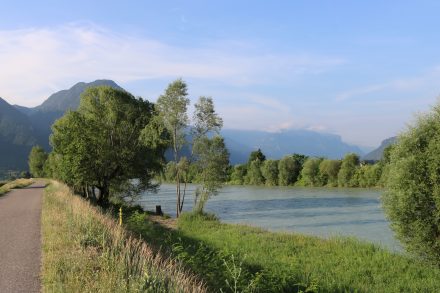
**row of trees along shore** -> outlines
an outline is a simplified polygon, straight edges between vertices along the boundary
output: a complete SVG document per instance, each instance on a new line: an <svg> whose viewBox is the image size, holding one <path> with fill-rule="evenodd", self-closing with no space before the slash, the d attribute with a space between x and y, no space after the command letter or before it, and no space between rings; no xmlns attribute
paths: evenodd
<svg viewBox="0 0 440 293"><path fill-rule="evenodd" d="M155 104L132 95L126 91L106 86L90 87L82 94L79 108L75 111L69 111L54 123L50 140L52 151L47 155L42 148L37 146L32 149L29 158L29 166L33 176L40 177L46 176L60 180L65 183L77 193L101 205L108 205L110 200L132 199L145 190L155 190L158 186L153 180L161 171L165 164L164 154L167 149L171 148L173 152L173 161L176 165L174 177L176 184L176 215L179 216L182 210L186 191L186 181L183 174L190 164L196 170L199 186L196 192L195 210L202 213L205 202L214 195L226 180L229 163L229 155L223 139L219 134L222 124L222 120L215 111L212 97L200 97L195 105L193 124L191 156L181 156L181 149L186 143L184 134L189 122L187 111L189 102L186 83L179 79L171 83Z"/></svg>
<svg viewBox="0 0 440 293"><path fill-rule="evenodd" d="M334 160L322 158L308 157L304 155L296 154L286 156L279 160L275 160L267 159L260 149L251 153L246 164L240 164L230 167L228 180L229 184L238 185L294 186L331 187L383 187L385 183L387 174L387 165L389 161L391 146L385 150L383 159L376 163L361 161L358 155L352 153L347 155L341 160ZM176 168L175 162L171 161L167 165L161 179L169 182L175 180ZM198 182L197 172L196 168L190 166L186 169L184 174L186 181L196 183Z"/></svg>

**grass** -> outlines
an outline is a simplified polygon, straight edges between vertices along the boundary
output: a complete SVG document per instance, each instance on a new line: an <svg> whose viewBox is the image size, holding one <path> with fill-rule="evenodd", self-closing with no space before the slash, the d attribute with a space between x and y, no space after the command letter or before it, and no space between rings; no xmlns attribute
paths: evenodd
<svg viewBox="0 0 440 293"><path fill-rule="evenodd" d="M137 211L127 211L125 223L128 228L143 236L146 240L163 249L167 249L170 254L184 263L190 269L201 276L209 287L209 292L440 292L440 269L428 265L406 256L392 253L377 246L348 238L333 238L326 240L315 237L289 233L272 233L261 229L240 225L222 224L213 217L184 214L178 221L178 230L167 229L148 220L148 214Z"/></svg>
<svg viewBox="0 0 440 293"><path fill-rule="evenodd" d="M180 266L178 262L166 258L144 242L134 237L117 224L111 216L107 215L81 198L72 194L66 186L53 181L46 189L43 201L42 224L42 241L43 245L42 260L42 285L43 292L207 292L199 280Z"/></svg>
<svg viewBox="0 0 440 293"><path fill-rule="evenodd" d="M0 196L5 194L11 190L11 189L18 188L23 188L28 186L35 182L34 181L33 179L18 179L8 182L2 182L2 184L0 184Z"/></svg>

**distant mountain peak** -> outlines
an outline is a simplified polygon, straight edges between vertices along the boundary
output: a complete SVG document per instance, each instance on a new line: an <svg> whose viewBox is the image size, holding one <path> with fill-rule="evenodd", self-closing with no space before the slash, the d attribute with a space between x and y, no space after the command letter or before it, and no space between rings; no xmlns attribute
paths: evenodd
<svg viewBox="0 0 440 293"><path fill-rule="evenodd" d="M74 85L69 89L59 91L53 94L39 106L35 107L33 111L50 112L64 112L69 109L77 109L79 105L80 101L80 96L88 87L99 86L104 86L102 85L113 87L119 89L123 89L118 85L114 81L105 79L100 79L89 83L83 82L79 82Z"/></svg>

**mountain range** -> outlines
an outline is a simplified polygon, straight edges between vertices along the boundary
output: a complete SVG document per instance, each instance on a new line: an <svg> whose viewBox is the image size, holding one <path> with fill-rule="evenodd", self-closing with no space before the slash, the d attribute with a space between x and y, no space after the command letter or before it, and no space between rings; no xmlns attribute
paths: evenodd
<svg viewBox="0 0 440 293"><path fill-rule="evenodd" d="M63 90L53 94L40 105L32 108L9 104L4 100L0 98L0 155L0 170L13 169L23 170L27 169L27 157L32 146L37 144L50 151L49 136L51 132L51 126L55 120L59 118L69 109L75 110L79 105L81 93L88 87L103 85L123 89L112 80L97 80L90 83L79 82L67 90ZM362 151L359 147L343 142L340 136L331 134L299 129L282 131L274 133L262 131L256 131L229 129L224 129L222 132L231 155L231 163L234 164L246 162L250 152L260 148L267 157L277 159L287 154L298 153L313 156L321 156L331 158L340 158L350 151L362 155Z"/></svg>

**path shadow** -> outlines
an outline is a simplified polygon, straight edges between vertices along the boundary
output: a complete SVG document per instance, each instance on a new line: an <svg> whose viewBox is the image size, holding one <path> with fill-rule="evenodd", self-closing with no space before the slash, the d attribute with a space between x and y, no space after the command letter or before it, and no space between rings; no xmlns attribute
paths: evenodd
<svg viewBox="0 0 440 293"><path fill-rule="evenodd" d="M41 186L35 186L19 187L13 188L13 190L28 189L43 189L47 186L45 185Z"/></svg>

